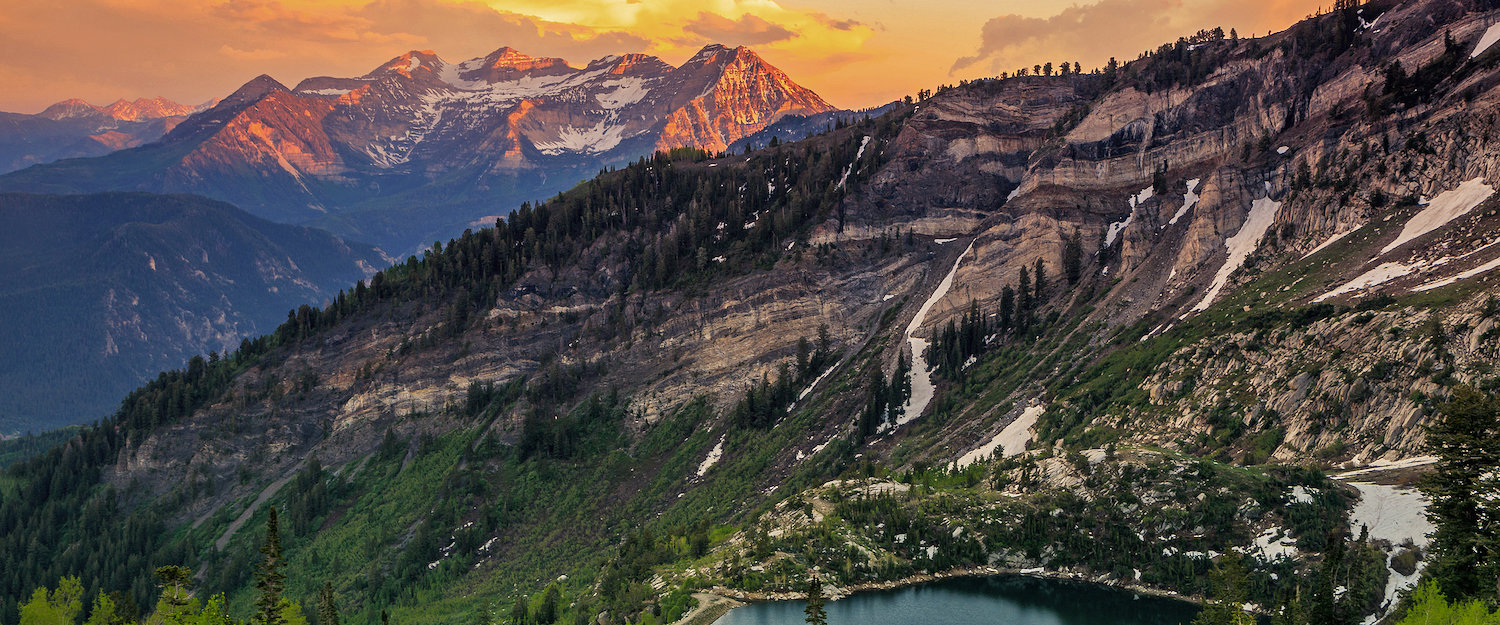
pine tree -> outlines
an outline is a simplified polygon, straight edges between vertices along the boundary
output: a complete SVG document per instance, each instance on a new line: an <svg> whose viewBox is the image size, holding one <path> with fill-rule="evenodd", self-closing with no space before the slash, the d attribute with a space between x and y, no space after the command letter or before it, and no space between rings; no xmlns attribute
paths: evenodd
<svg viewBox="0 0 1500 625"><path fill-rule="evenodd" d="M1040 258L1036 258L1034 265L1034 273L1035 297L1037 301L1042 302L1047 282L1044 265L1044 261Z"/></svg>
<svg viewBox="0 0 1500 625"><path fill-rule="evenodd" d="M523 596L517 598L511 612L511 625L529 625L530 621L530 612L527 598Z"/></svg>
<svg viewBox="0 0 1500 625"><path fill-rule="evenodd" d="M560 591L556 585L552 585L547 588L544 594L541 602L535 615L534 622L540 625L549 625L557 620L559 606L561 599Z"/></svg>
<svg viewBox="0 0 1500 625"><path fill-rule="evenodd" d="M1218 559L1210 575L1211 592L1212 597L1193 621L1193 625L1255 625L1256 618L1243 610L1248 582L1248 577L1238 553L1231 551Z"/></svg>
<svg viewBox="0 0 1500 625"><path fill-rule="evenodd" d="M319 592L318 619L318 625L339 625L340 622L331 582L326 581Z"/></svg>
<svg viewBox="0 0 1500 625"><path fill-rule="evenodd" d="M161 603L176 608L187 606L189 597L188 592L192 584L191 570L181 566L162 566L155 569L155 575L158 581L158 586L161 590Z"/></svg>
<svg viewBox="0 0 1500 625"><path fill-rule="evenodd" d="M264 557L255 570L255 586L257 594L254 603L256 610L251 620L252 625L283 625L282 610L282 594L285 584L285 574L281 571L284 565L279 528L278 512L275 506L270 506L266 526L265 542L259 551Z"/></svg>
<svg viewBox="0 0 1500 625"><path fill-rule="evenodd" d="M1065 277L1070 285L1076 284L1081 279L1083 252L1079 232L1075 229L1071 236L1065 242L1063 256L1063 269Z"/></svg>
<svg viewBox="0 0 1500 625"><path fill-rule="evenodd" d="M1015 294L1014 289L1008 285L1002 288L1002 292L999 315L999 323L1001 332L1008 331L1013 325L1013 320L1015 308Z"/></svg>
<svg viewBox="0 0 1500 625"><path fill-rule="evenodd" d="M825 606L825 600L822 593L822 583L817 576L813 575L809 581L807 592L807 604L804 611L806 615L806 622L812 625L827 625Z"/></svg>
<svg viewBox="0 0 1500 625"><path fill-rule="evenodd" d="M1500 463L1500 399L1466 386L1455 387L1452 399L1441 407L1441 417L1428 429L1427 442L1430 452L1438 458L1436 470L1423 481L1422 489L1432 499L1427 514L1436 527L1431 544L1431 558L1427 574L1449 598L1459 601L1495 598L1500 579L1500 529L1495 509L1486 509L1483 499L1487 489L1484 481Z"/></svg>

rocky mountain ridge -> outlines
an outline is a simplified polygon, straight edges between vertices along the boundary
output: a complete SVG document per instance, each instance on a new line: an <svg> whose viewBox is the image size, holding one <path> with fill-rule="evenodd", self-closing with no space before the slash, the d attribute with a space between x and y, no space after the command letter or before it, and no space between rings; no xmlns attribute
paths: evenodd
<svg viewBox="0 0 1500 625"><path fill-rule="evenodd" d="M151 99L141 98L134 101L121 99L106 106L97 106L76 98L58 102L34 115L0 113L0 174L38 164L44 164L64 159L96 156L157 141L188 116L213 106L216 99L197 106L183 105L161 97Z"/></svg>
<svg viewBox="0 0 1500 625"><path fill-rule="evenodd" d="M129 189L196 193L227 201L277 221L315 224L392 249L408 250L501 215L522 203L559 191L604 168L620 165L652 152L687 146L716 152L788 115L814 116L834 109L748 49L709 45L677 68L646 55L610 56L576 69L560 59L532 58L506 46L482 58L451 64L430 51L410 51L357 78L313 77L290 89L263 75L164 137L161 143L103 160L79 161L8 177L0 187L25 191Z"/></svg>

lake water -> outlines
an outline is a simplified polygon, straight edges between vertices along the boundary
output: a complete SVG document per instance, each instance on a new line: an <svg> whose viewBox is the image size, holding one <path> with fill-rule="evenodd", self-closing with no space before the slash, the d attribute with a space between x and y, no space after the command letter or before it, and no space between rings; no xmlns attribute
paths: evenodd
<svg viewBox="0 0 1500 625"><path fill-rule="evenodd" d="M1189 603L1144 595L1086 583L1018 576L996 576L972 578L954 578L895 590L860 593L826 605L829 625L964 625L987 624L1020 625L1189 625L1199 608ZM713 625L799 625L805 622L805 601L785 601L750 604L730 611Z"/></svg>

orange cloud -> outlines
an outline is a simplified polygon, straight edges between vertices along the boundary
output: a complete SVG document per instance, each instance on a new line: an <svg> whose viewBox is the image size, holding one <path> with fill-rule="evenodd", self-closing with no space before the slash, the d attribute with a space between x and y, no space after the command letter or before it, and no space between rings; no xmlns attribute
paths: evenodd
<svg viewBox="0 0 1500 625"><path fill-rule="evenodd" d="M797 34L783 27L751 14L743 14L739 20L733 20L717 15L701 11L697 17L690 21L683 27L685 31L698 35L708 41L721 43L734 46L743 45L750 46L761 45L797 37Z"/></svg>
<svg viewBox="0 0 1500 625"><path fill-rule="evenodd" d="M36 111L57 100L78 96L95 102L160 95L191 103L225 95L258 74L268 73L288 84L313 75L359 75L409 49L432 49L452 61L478 57L506 44L531 55L564 57L576 65L610 54L646 51L678 64L708 42L746 45L839 107L874 106L954 79L952 72L991 73L1068 57L1091 67L1114 55L1123 59L1199 28L1223 25L1247 34L1284 27L1314 9L1321 0L1270 0L1256 4L1230 0L1101 0L1060 9L1054 0L936 0L924 5L846 0L147 0L4 0L0 27L0 110Z"/></svg>

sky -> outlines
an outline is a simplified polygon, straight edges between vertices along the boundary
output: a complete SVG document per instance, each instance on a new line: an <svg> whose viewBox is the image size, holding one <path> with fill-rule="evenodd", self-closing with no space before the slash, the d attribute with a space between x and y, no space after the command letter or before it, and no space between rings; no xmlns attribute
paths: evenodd
<svg viewBox="0 0 1500 625"><path fill-rule="evenodd" d="M1074 61L1086 68L1101 66L1109 58L1134 59L1140 52L1208 27L1234 28L1243 36L1279 31L1333 0L1082 0L1072 3L1043 0L611 0L3 0L0 21L0 111L34 113L59 100L76 97L101 105L120 99L162 96L188 104L226 95L258 74L268 74L290 86L309 76L358 76L409 50L432 50L449 62L466 61L507 45L531 55L562 57L576 67L608 54L643 52L678 65L707 43L747 46L837 107L854 109L878 105L923 89L1052 61Z"/></svg>

